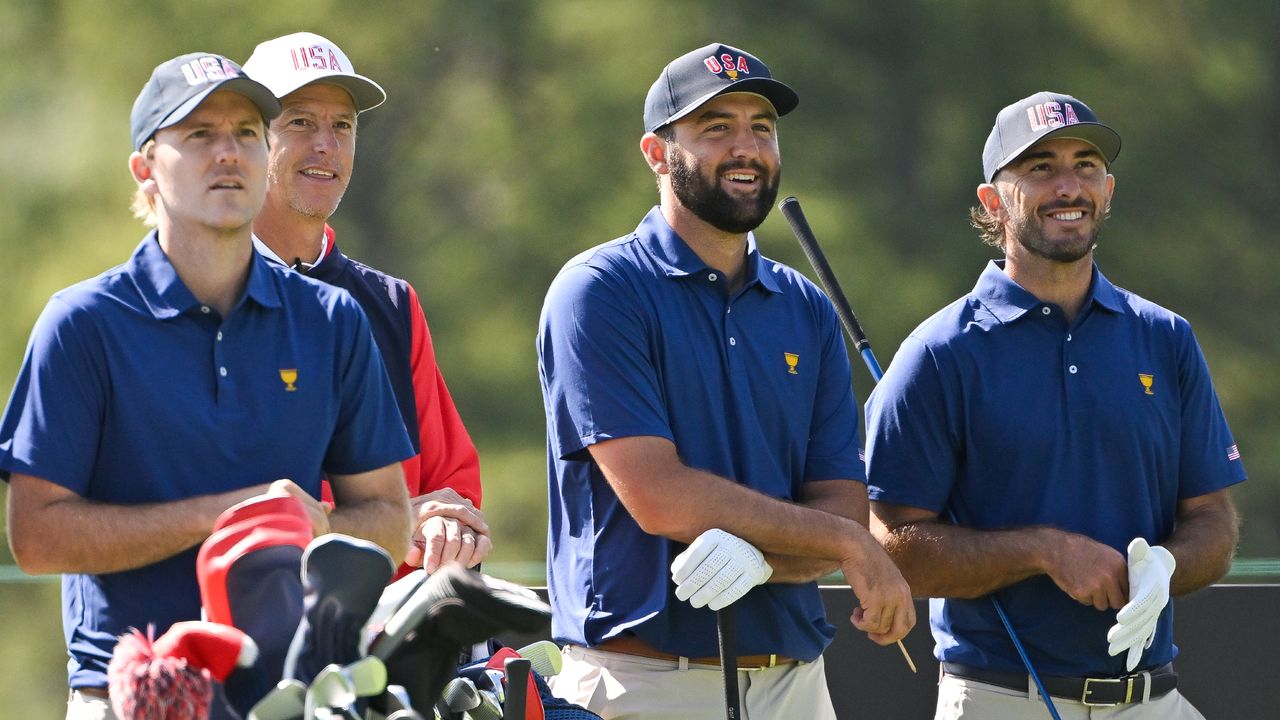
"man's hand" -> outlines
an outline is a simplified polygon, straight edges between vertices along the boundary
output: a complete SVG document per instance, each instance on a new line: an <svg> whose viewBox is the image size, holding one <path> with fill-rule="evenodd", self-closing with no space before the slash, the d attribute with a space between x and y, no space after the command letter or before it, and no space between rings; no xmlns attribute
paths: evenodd
<svg viewBox="0 0 1280 720"><path fill-rule="evenodd" d="M492 549L492 542L484 516L471 501L463 497L450 487L410 499L414 520L414 530L404 562L413 567L423 567L428 573L433 572L444 563L456 561L468 568L478 565Z"/></svg>
<svg viewBox="0 0 1280 720"><path fill-rule="evenodd" d="M1170 598L1170 580L1176 566L1175 558L1162 546L1149 546L1144 538L1139 537L1131 541L1128 547L1129 601L1117 614L1117 623L1108 631L1109 655L1114 656L1127 649L1126 668L1131 672L1138 664L1144 651L1151 647L1160 617Z"/></svg>
<svg viewBox="0 0 1280 720"><path fill-rule="evenodd" d="M1116 549L1079 534L1054 530L1049 544L1052 548L1051 556L1044 570L1061 590L1082 604L1091 606L1100 611L1121 608L1126 596L1126 567L1124 558Z"/></svg>
<svg viewBox="0 0 1280 720"><path fill-rule="evenodd" d="M760 551L745 540L719 529L712 529L703 533L683 552L676 557L671 566L672 578L677 585L676 596L680 601L687 601L695 608L706 606L715 612L733 603L754 587L765 582L771 577L773 570Z"/></svg>
<svg viewBox="0 0 1280 720"><path fill-rule="evenodd" d="M265 492L270 495L291 495L300 500L307 511L312 525L313 536L318 537L330 532L329 515L333 511L333 506L316 499L291 480L287 479L282 479L272 482Z"/></svg>
<svg viewBox="0 0 1280 720"><path fill-rule="evenodd" d="M905 637L916 622L915 610L910 588L895 564L881 546L867 534L860 556L841 562L841 570L859 602L859 606L854 609L850 617L851 623L878 644L889 645Z"/></svg>

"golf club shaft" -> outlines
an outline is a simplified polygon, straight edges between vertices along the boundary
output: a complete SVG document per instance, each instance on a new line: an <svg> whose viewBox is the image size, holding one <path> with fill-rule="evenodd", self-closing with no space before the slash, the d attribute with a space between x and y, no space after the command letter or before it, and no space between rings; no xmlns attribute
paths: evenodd
<svg viewBox="0 0 1280 720"><path fill-rule="evenodd" d="M862 356L876 384L882 379L883 372L875 358L868 341L837 279L832 271L804 214L796 197L786 197L778 207L791 227L803 251L816 273L821 284L831 301L846 332ZM1021 642L998 599L993 593L990 597L996 612L1052 718L1060 720L1060 716L1046 691ZM960 526L953 509L947 508L952 523Z"/></svg>
<svg viewBox="0 0 1280 720"><path fill-rule="evenodd" d="M740 720L741 716L737 671L736 622L733 605L729 605L716 612L718 640L723 677L727 720Z"/></svg>

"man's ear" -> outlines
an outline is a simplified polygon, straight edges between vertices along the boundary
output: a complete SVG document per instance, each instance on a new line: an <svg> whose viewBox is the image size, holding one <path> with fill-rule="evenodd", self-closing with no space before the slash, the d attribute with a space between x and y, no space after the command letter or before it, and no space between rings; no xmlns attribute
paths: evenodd
<svg viewBox="0 0 1280 720"><path fill-rule="evenodd" d="M1005 211L1000 193L994 185L990 183L983 183L977 187L977 196L980 203L989 215L998 220L1003 220L1005 216Z"/></svg>
<svg viewBox="0 0 1280 720"><path fill-rule="evenodd" d="M654 133L650 132L641 137L640 148L647 162L655 174L661 175L669 173L669 168L666 156L667 151L666 142Z"/></svg>
<svg viewBox="0 0 1280 720"><path fill-rule="evenodd" d="M156 191L156 182L154 178L150 160L143 153L135 151L130 155L128 163L131 174L144 193L152 196Z"/></svg>

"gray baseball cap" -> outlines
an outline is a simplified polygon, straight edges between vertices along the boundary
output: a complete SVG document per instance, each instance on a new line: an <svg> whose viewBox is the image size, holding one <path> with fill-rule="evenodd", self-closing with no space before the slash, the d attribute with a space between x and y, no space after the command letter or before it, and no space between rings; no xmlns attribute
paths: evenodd
<svg viewBox="0 0 1280 720"><path fill-rule="evenodd" d="M228 89L244 95L257 106L267 122L281 112L280 103L268 88L244 75L240 66L225 57L211 53L198 52L179 56L157 66L135 100L131 113L131 133L134 150L139 150L159 130L179 123L200 105L208 95L219 89Z"/></svg>
<svg viewBox="0 0 1280 720"><path fill-rule="evenodd" d="M798 105L799 99L794 90L773 78L767 66L753 55L730 45L714 43L683 55L666 66L648 92L644 110L645 132L651 132L662 126L680 119L714 97L731 92L744 92L760 95L770 102L779 116L785 115Z"/></svg>
<svg viewBox="0 0 1280 720"><path fill-rule="evenodd" d="M985 182L990 182L999 171L1035 144L1050 138L1073 138L1092 144L1100 151L1109 166L1120 152L1121 140L1117 132L1098 121L1096 114L1085 104L1072 96L1045 91L1037 93L1007 106L999 112L983 151L983 166Z"/></svg>

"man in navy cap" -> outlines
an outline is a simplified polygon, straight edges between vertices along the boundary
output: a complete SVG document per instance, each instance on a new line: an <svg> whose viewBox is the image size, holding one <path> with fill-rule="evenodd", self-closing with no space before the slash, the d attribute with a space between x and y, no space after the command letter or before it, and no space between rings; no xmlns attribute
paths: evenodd
<svg viewBox="0 0 1280 720"><path fill-rule="evenodd" d="M1042 91L1001 110L983 151L984 178L971 219L985 241L1003 251L1004 259L990 262L971 292L934 315L908 336L868 403L868 469L875 529L919 596L933 596L932 628L943 669L936 718L1042 718L1035 688L988 596L994 592L1061 717L1086 717L1095 706L1115 706L1116 717L1161 720L1202 717L1176 690L1170 597L1206 586L1227 572L1237 539L1237 518L1227 490L1246 475L1216 396L1203 355L1186 320L1109 282L1094 263L1094 249L1112 203L1115 180L1109 171L1120 149L1120 136L1075 97Z"/></svg>
<svg viewBox="0 0 1280 720"><path fill-rule="evenodd" d="M563 671L554 680L556 693L609 718L722 718L724 711L714 611L732 603L736 613L740 703L749 718L834 718L820 655L832 637L814 579L841 569L861 600L851 622L881 644L901 639L914 623L914 608L904 579L867 530L868 506L849 362L835 311L824 295L801 274L761 255L752 233L774 204L780 179L777 119L797 107L798 96L751 53L715 43L678 58L664 69L646 97L641 152L657 177L660 199L634 232L584 252L568 262L548 290L537 340L548 427L550 510L548 575L555 639L568 645Z"/></svg>
<svg viewBox="0 0 1280 720"><path fill-rule="evenodd" d="M138 186L135 207L153 228L126 263L55 294L38 320L0 429L0 477L9 481L9 532L15 559L26 573L62 573L64 630L69 652L70 718L109 718L106 671L118 634L152 625L162 634L173 622L200 618L200 594L195 569L197 549L223 510L274 485L305 501L315 534L337 531L374 540L398 557L407 550L409 508L398 462L412 453L365 316L347 293L273 267L253 251L249 226L266 196L266 122L281 111L275 96L223 56L195 52L158 65L135 101L131 118L133 149L128 166ZM331 477L339 508L329 515L318 499L321 472Z"/></svg>

